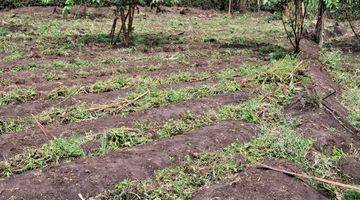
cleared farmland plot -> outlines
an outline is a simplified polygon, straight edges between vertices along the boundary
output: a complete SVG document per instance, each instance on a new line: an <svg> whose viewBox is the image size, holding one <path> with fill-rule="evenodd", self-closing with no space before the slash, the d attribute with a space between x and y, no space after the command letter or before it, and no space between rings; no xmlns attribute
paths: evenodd
<svg viewBox="0 0 360 200"><path fill-rule="evenodd" d="M286 175L280 172L258 168L261 164L353 185L359 184L359 124L359 53L346 53L330 42L331 50L321 49L305 39L302 55L292 55L280 21L267 22L268 14L248 14L230 17L222 13L191 8L185 16L180 14L181 8L166 8L168 12L156 14L152 11L142 9L135 19L134 46L127 48L112 46L107 34L111 27L110 9L100 17L75 19L51 12L51 7L29 7L0 12L2 30L7 30L0 37L0 199L212 199L218 197L225 199L307 199L356 198L360 193L330 184Z"/></svg>

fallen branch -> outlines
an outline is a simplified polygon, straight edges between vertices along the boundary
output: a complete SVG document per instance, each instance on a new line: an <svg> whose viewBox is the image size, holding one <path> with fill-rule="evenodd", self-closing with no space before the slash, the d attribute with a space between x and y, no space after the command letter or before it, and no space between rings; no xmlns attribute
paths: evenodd
<svg viewBox="0 0 360 200"><path fill-rule="evenodd" d="M126 131L134 133L139 133L140 131L139 129L128 127L121 127L120 129L124 131ZM104 135L102 134L107 135L108 133L106 132L97 132L99 133L91 134L86 135L86 138L91 139L95 138L100 135Z"/></svg>
<svg viewBox="0 0 360 200"><path fill-rule="evenodd" d="M84 110L87 111L91 111L89 112L95 111L99 111L104 110L110 108L116 108L117 106L117 110L120 110L125 108L126 107L131 105L137 101L142 98L147 94L150 92L148 91L146 91L146 92L136 97L135 99L131 100L127 100L119 101L104 105L100 105Z"/></svg>
<svg viewBox="0 0 360 200"><path fill-rule="evenodd" d="M334 88L333 91L329 93L329 94L322 98L322 100L325 100L331 96L336 94L336 90Z"/></svg>
<svg viewBox="0 0 360 200"><path fill-rule="evenodd" d="M81 200L86 200L80 192L78 195Z"/></svg>
<svg viewBox="0 0 360 200"><path fill-rule="evenodd" d="M347 19L348 22L350 26L352 31L357 39L360 40L360 34L357 33L350 19Z"/></svg>
<svg viewBox="0 0 360 200"><path fill-rule="evenodd" d="M123 104L128 102L128 100L122 100L124 101L119 101L113 102L109 104L103 105L98 105L94 107L84 110L87 111L91 111L89 112L96 111L101 111L106 109L109 108L117 107Z"/></svg>
<svg viewBox="0 0 360 200"><path fill-rule="evenodd" d="M47 132L43 126L36 118L32 113L32 116L35 122L45 136L49 138L53 138L53 136L50 137L50 136Z"/></svg>
<svg viewBox="0 0 360 200"><path fill-rule="evenodd" d="M151 91L147 90L146 92L138 96L134 99L131 101L129 101L125 104L117 108L118 112L119 111L133 104L137 101L144 97L146 95Z"/></svg>
<svg viewBox="0 0 360 200"><path fill-rule="evenodd" d="M325 108L334 118L342 127L353 134L353 135L358 136L359 130L356 128L345 119L335 110L331 108L325 100L321 100L320 102Z"/></svg>
<svg viewBox="0 0 360 200"><path fill-rule="evenodd" d="M264 164L260 164L260 167L263 168L272 170L284 173L285 174L294 176L307 179L310 179L325 183L332 185L333 185L348 189L359 190L360 192L360 187L346 184L338 182L325 179L312 176L307 175L305 174L301 174L293 172L288 171L281 169L269 166Z"/></svg>

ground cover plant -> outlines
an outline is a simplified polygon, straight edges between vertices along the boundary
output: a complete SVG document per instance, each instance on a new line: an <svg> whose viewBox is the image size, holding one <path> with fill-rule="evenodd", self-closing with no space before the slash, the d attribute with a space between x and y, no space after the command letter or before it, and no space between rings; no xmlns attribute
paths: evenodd
<svg viewBox="0 0 360 200"><path fill-rule="evenodd" d="M189 2L185 1L36 1L33 7L21 7L33 2L0 3L0 7L20 7L15 9L1 10L0 35L0 199L242 199L359 199L359 127L360 123L359 70L359 45L354 31L358 23L356 14L332 17L330 13L339 13L354 2L330 1L295 1L269 1L213 1L211 5L206 1ZM313 176L319 179L288 176L287 171ZM205 10L180 5L211 6ZM221 12L210 7L226 10L231 7L232 12Z"/></svg>

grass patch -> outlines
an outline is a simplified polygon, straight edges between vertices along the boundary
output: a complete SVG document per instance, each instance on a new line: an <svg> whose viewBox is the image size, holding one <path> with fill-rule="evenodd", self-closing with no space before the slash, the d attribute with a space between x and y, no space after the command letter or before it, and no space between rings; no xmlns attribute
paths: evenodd
<svg viewBox="0 0 360 200"><path fill-rule="evenodd" d="M13 159L4 161L0 163L0 171L2 176L9 176L13 174L17 174L33 169L37 168L40 166L47 166L53 164L58 164L61 159L65 158L69 159L78 157L86 155L80 145L87 140L81 137L74 136L70 138L56 138L52 140L38 149L29 149L26 153L17 155Z"/></svg>
<svg viewBox="0 0 360 200"><path fill-rule="evenodd" d="M0 93L0 106L16 103L26 102L27 101L34 98L35 97L37 93L36 92L33 88L14 88L9 91Z"/></svg>
<svg viewBox="0 0 360 200"><path fill-rule="evenodd" d="M102 133L86 136L66 138L56 138L52 140L38 149L29 149L26 153L18 155L4 162L0 162L0 173L4 176L10 176L13 174L18 174L32 169L50 165L55 165L61 160L66 160L82 156L86 156L80 145L93 140L99 141L100 147L89 153L87 156L94 156L103 154L120 149L132 147L139 144L143 144L154 140L168 138L177 135L184 134L192 130L203 127L217 121L231 119L244 120L248 120L248 116L255 116L257 108L251 106L256 99L239 104L222 106L217 110L211 109L200 115L194 114L190 112L186 112L182 114L180 119L169 119L162 123L151 123L151 121L138 121L134 123L134 129L130 129L125 127L110 129Z"/></svg>
<svg viewBox="0 0 360 200"><path fill-rule="evenodd" d="M326 166L325 159L313 161L309 158L313 153L312 145L313 141L304 138L298 134L292 129L292 125L286 123L284 124L267 124L262 129L262 135L245 144L235 143L219 151L201 153L194 156L186 156L180 165L156 171L153 177L142 180L123 180L114 186L114 189L103 195L100 195L92 199L130 199L134 198L155 199L191 199L192 194L199 188L204 186L213 184L219 181L232 182L237 172L244 170L244 168L253 166L257 163L266 158L287 159L299 165L304 170L312 174L314 168L318 169L319 165ZM245 158L244 162L238 163L235 158L238 154ZM334 170L334 163L331 169L325 168L321 170L321 174L328 174L328 171Z"/></svg>
<svg viewBox="0 0 360 200"><path fill-rule="evenodd" d="M343 90L342 95L342 103L348 110L349 114L348 118L351 123L355 126L360 127L360 69L358 63L356 59L352 60L350 55L343 55L340 51L331 49L326 51L324 50L320 53L319 60L328 66L327 69L330 73L335 81L341 85Z"/></svg>

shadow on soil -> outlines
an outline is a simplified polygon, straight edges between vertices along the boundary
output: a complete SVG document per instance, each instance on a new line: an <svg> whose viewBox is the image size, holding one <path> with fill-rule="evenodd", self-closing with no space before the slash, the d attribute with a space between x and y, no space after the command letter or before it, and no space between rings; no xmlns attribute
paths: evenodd
<svg viewBox="0 0 360 200"><path fill-rule="evenodd" d="M269 43L252 41L250 40L239 39L233 38L235 39L230 40L230 42L221 45L222 48L246 49L250 50L254 52L260 57L264 60L276 59L280 59L285 57L285 56L294 53L290 50L286 49L282 46Z"/></svg>
<svg viewBox="0 0 360 200"><path fill-rule="evenodd" d="M339 40L333 41L327 44L326 46L328 47L337 48L344 52L347 52L356 53L360 52L360 40L359 40L354 37L349 37L351 38L347 38Z"/></svg>

